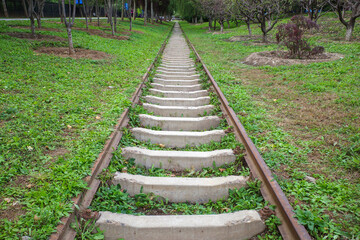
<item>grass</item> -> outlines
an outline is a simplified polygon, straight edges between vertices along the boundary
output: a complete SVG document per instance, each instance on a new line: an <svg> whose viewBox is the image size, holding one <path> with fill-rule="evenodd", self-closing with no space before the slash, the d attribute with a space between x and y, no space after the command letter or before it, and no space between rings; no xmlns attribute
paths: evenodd
<svg viewBox="0 0 360 240"><path fill-rule="evenodd" d="M359 131L360 96L359 79L360 52L359 31L354 31L354 42L344 42L345 30L333 14L328 14L319 20L320 32L308 35L309 41L314 45L323 45L327 51L344 54L344 58L333 62L289 66L269 67L254 67L242 64L243 59L253 52L277 50L277 44L258 44L254 39L241 42L230 42L226 40L233 36L247 35L246 27L242 24L238 29L233 26L223 34L207 33L207 23L194 25L182 23L183 28L214 77L234 110L268 165L276 175L280 185L294 207L296 216L315 239L358 238L360 234L360 215L359 148L360 144ZM260 36L260 29L253 24L253 33ZM308 176L316 178L315 184L306 180ZM290 19L283 19L284 23Z"/></svg>
<svg viewBox="0 0 360 240"><path fill-rule="evenodd" d="M84 178L90 174L90 169L124 109L130 106L130 97L165 39L172 24L167 24L145 27L140 20L134 22L134 29L144 33L132 33L129 41L120 41L87 34L85 31L73 30L74 43L76 47L106 52L113 57L105 60L74 59L34 53L33 49L42 46L66 46L66 43L40 42L14 38L4 34L0 35L0 78L0 190L0 239L13 239L29 236L35 239L47 239L59 223L60 218L68 215L73 204L71 199L87 187ZM61 32L49 31L40 32L66 38L66 32L63 25L51 20L42 22L44 27L61 29ZM29 32L29 30L8 27L11 25L28 25L27 21L0 22L0 32ZM128 22L119 22L119 29L128 28ZM76 21L76 27L84 28L84 21ZM108 25L102 20L102 28Z"/></svg>

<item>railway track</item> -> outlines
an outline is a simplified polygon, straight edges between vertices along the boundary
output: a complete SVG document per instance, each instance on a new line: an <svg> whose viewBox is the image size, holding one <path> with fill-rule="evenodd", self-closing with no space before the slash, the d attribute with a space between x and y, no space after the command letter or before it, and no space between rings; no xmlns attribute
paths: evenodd
<svg viewBox="0 0 360 240"><path fill-rule="evenodd" d="M265 199L276 206L276 215L283 221L279 228L284 239L311 239L303 226L299 225L293 217L292 209L287 200L242 126L193 46L183 35L180 27L177 22L167 44L162 46L162 60L151 82L142 84L133 97L133 109L141 109L141 111L125 111L113 135L94 167L92 177L89 181L90 188L83 196L79 196L77 204L82 208L88 208L95 195L100 183L96 176L108 166L112 153L111 149L117 147L123 132L131 136L132 142L137 143L130 146L120 145L121 160L126 163L134 162L132 166L121 167L111 180L112 185L119 185L130 196L152 194L161 200L173 203L184 203L196 205L220 201L226 202L232 189L245 188L257 179L261 180L261 193ZM226 213L195 215L178 215L174 214L148 215L136 215L106 211L100 211L100 216L96 223L105 234L105 239L222 239L248 239L264 231L266 227L258 211L251 209L242 210ZM223 176L189 177L189 172L199 172L213 167L225 171L225 166L232 166L239 161L238 151L218 144L230 134L235 135L245 152L245 160L251 172L250 176L241 171ZM52 238L55 239L72 239L75 234L69 227L71 216ZM201 77L195 62L190 56L191 52L195 53L196 61L200 62L208 80L207 84ZM166 176L154 176L147 174L150 169L163 169ZM128 167L146 169L131 175ZM210 146L219 146L219 149L206 147L201 150L198 146ZM149 70L143 81L148 79ZM202 89L210 84L210 89ZM134 123L138 126L128 127ZM143 86L145 91L141 97ZM226 129L227 123L231 128Z"/></svg>

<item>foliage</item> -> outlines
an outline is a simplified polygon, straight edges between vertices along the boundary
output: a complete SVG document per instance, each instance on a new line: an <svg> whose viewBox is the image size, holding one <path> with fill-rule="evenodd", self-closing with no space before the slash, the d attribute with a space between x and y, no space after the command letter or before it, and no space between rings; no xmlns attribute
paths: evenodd
<svg viewBox="0 0 360 240"><path fill-rule="evenodd" d="M323 53L323 48L317 47L312 50L308 42L303 38L304 30L307 29L318 28L317 24L309 19L302 16L295 16L291 18L291 23L282 24L278 26L278 31L276 35L276 39L278 44L284 45L289 51L289 58L301 58L311 56L309 55L313 54Z"/></svg>

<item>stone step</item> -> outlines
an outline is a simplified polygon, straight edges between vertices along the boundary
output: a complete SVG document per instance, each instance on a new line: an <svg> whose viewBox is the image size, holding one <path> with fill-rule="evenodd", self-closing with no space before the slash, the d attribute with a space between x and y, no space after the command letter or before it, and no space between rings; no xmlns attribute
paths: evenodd
<svg viewBox="0 0 360 240"><path fill-rule="evenodd" d="M209 151L207 152L185 151L168 151L150 150L142 148L134 147L127 147L122 149L122 156L126 159L134 158L137 165L145 166L148 169L152 167L181 171L187 169L201 170L202 168L211 167L215 164L216 166L220 166L224 164L231 163L235 161L236 157L231 149Z"/></svg>
<svg viewBox="0 0 360 240"><path fill-rule="evenodd" d="M159 127L163 130L170 131L190 131L207 130L218 127L220 123L220 118L216 116L211 116L191 118L185 117L160 117L149 115L143 114L139 115L141 125L149 127Z"/></svg>
<svg viewBox="0 0 360 240"><path fill-rule="evenodd" d="M122 189L126 189L127 193L131 196L138 194L142 191L144 193L154 193L154 194L165 198L172 202L206 203L210 200L214 202L224 198L227 198L229 194L229 189L246 187L249 177L239 176L216 177L208 178L197 178L175 177L154 177L116 172L111 183L115 185L120 184Z"/></svg>
<svg viewBox="0 0 360 240"><path fill-rule="evenodd" d="M160 215L138 216L107 212L100 212L100 217L96 223L100 230L104 231L105 239L110 240L126 239L127 240L211 240L241 240L248 239L264 231L266 227L257 211L253 210L243 210L238 212L222 214L200 215Z"/></svg>
<svg viewBox="0 0 360 240"><path fill-rule="evenodd" d="M143 107L149 112L152 112L156 115L167 117L195 117L209 115L214 108L214 106L213 105L209 105L196 107L189 107L163 106L145 103L143 103Z"/></svg>
<svg viewBox="0 0 360 240"><path fill-rule="evenodd" d="M185 76L179 75L173 75L161 74L159 73L154 76L157 78L158 78L166 80L198 80L200 79L200 75L198 74Z"/></svg>
<svg viewBox="0 0 360 240"><path fill-rule="evenodd" d="M148 103L161 105L164 106L197 106L208 105L210 102L210 97L206 96L207 97L189 98L165 98L149 95L148 95L143 98L148 102Z"/></svg>
<svg viewBox="0 0 360 240"><path fill-rule="evenodd" d="M200 80L199 79L195 80L170 80L158 78L154 78L153 81L153 83L156 83L164 85L183 85L181 86L188 85L195 85L199 84Z"/></svg>
<svg viewBox="0 0 360 240"><path fill-rule="evenodd" d="M150 85L154 88L159 90L166 91L190 91L188 92L202 90L202 85L200 84L186 86L172 85L166 85L155 83L151 83Z"/></svg>
<svg viewBox="0 0 360 240"><path fill-rule="evenodd" d="M149 141L153 144L162 144L166 147L175 148L183 148L187 146L187 145L192 146L197 146L203 144L207 144L213 141L220 142L221 138L225 136L225 132L222 130L215 130L199 132L183 131L160 131L143 128L132 128L131 131L135 138L141 141Z"/></svg>
<svg viewBox="0 0 360 240"><path fill-rule="evenodd" d="M208 96L208 91L204 90L192 91L193 92L177 91L163 91L152 88L148 91L152 94L157 95L162 97L177 98L195 98L199 97Z"/></svg>
<svg viewBox="0 0 360 240"><path fill-rule="evenodd" d="M193 64L180 64L182 65L178 64L160 64L160 67L171 68L177 67L178 68L193 68L196 66Z"/></svg>

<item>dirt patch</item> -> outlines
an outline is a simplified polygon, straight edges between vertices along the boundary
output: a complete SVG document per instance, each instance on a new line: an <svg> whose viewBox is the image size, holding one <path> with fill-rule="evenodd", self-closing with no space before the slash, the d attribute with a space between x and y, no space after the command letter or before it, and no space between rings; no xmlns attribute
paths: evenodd
<svg viewBox="0 0 360 240"><path fill-rule="evenodd" d="M23 187L23 188L27 187L30 183L30 181L31 177L28 175L18 175L20 176L16 176L13 180L13 181L10 182L10 185L16 187Z"/></svg>
<svg viewBox="0 0 360 240"><path fill-rule="evenodd" d="M18 219L19 216L27 214L26 213L26 212L23 208L23 207L19 202L15 201L12 199L6 199L8 203L9 204L10 204L7 209L1 210L0 211L0 219L7 219L8 221L12 221ZM0 203L6 200L1 198Z"/></svg>
<svg viewBox="0 0 360 240"><path fill-rule="evenodd" d="M226 41L233 42L249 41L250 40L260 40L262 37L259 35L251 35L253 36L245 35L241 35L239 36L233 36L226 40Z"/></svg>
<svg viewBox="0 0 360 240"><path fill-rule="evenodd" d="M253 53L246 57L243 63L254 66L262 66L266 65L271 66L290 65L301 64L307 64L319 62L325 62L332 61L340 59L344 57L342 54L334 53L325 53L317 55L307 59L291 59L282 57L282 56L284 52L282 51L271 51L269 52L261 52Z"/></svg>
<svg viewBox="0 0 360 240"><path fill-rule="evenodd" d="M85 49L75 48L75 54L71 55L69 55L69 48L65 47L42 47L35 50L34 51L38 53L49 54L50 54L62 57L70 57L76 59L84 58L91 59L95 60L108 59L112 56L108 54L103 52L93 50Z"/></svg>
<svg viewBox="0 0 360 240"><path fill-rule="evenodd" d="M57 148L57 149L50 151L49 150L46 154L52 157L56 158L58 156L62 156L70 152L67 149L63 148Z"/></svg>
<svg viewBox="0 0 360 240"><path fill-rule="evenodd" d="M93 35L99 36L105 38L120 40L128 40L131 38L128 36L116 36L118 35L113 36L112 34L104 32L104 31L96 29L88 29L88 30L81 28L73 28L74 30L78 30L87 32L88 34Z"/></svg>
<svg viewBox="0 0 360 240"><path fill-rule="evenodd" d="M34 38L31 33L23 33L17 32L13 32L11 33L5 33L8 35L12 37L20 38L23 39L34 40L38 40L43 41L41 40L58 41L65 41L67 40L61 37L48 35L45 35L36 33Z"/></svg>
<svg viewBox="0 0 360 240"><path fill-rule="evenodd" d="M61 29L53 28L41 27L43 28L35 28L35 31L46 31L61 32L65 31L65 29ZM10 26L10 27L18 29L21 29L30 30L30 26L20 26L16 25L14 26Z"/></svg>

